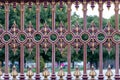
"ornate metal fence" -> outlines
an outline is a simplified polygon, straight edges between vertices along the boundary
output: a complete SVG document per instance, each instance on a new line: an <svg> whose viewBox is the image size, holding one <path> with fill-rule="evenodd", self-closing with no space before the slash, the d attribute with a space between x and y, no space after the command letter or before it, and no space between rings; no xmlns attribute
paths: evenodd
<svg viewBox="0 0 120 80"><path fill-rule="evenodd" d="M4 30L1 26L0 31L0 48L4 48L2 47L5 46L5 71L4 80L8 80L10 78L9 75L8 71L9 51L9 47L11 47L14 52L15 52L19 45L20 47L20 80L24 80L25 79L24 68L24 47L27 46L28 50L32 51L33 46L36 46L36 74L35 78L36 80L40 80L40 44L45 51L46 51L50 44L51 46L52 44L52 67L51 80L56 80L57 75L55 73L55 47L58 47L61 52L65 47L66 46L68 47L67 56L68 67L67 76L66 80L72 80L71 69L71 46L73 46L77 52L82 45L83 47L83 55L84 67L82 79L85 80L89 79L88 78L87 69L86 70L87 62L87 46L89 46L93 52L95 50L98 45L99 47L99 74L98 78L99 80L103 80L104 79L103 70L103 46L105 46L109 52L111 48L113 44L114 44L116 48L115 56L116 62L115 60L116 65L115 72L115 78L116 80L120 80L119 73L119 45L120 41L115 39L114 36L120 34L119 27L119 13L118 15L119 9L119 0L52 0L12 0L0 0L0 4L4 5L5 7L5 28ZM110 26L112 25L108 22L107 26L103 29L102 21L103 9L103 3L104 3L107 2L107 5L108 9L111 5L111 2L113 2L115 6L115 29ZM34 29L30 21L29 25L25 30L24 25L24 14L25 10L24 7L27 2L29 2L30 7L32 2L35 3L36 9L36 29ZM44 4L44 7L48 6L47 5L47 1L52 7L52 28L51 30L45 22L43 29L40 29L40 4ZM83 5L83 20L84 18L83 25L83 29L79 27L79 23L75 24L75 28L71 30L71 7L72 3L75 3L75 7L78 8L80 3ZM95 6L94 7L95 2L98 3L99 7L99 29L95 26L94 22L91 23L91 27L88 29L86 23L87 25L87 5L90 1L91 3L91 7L94 8ZM60 3L60 8L64 7L63 6L63 2L67 4L67 30L64 26L64 24L60 23L60 27L56 29L55 26L55 19L56 3ZM11 29L9 31L9 4L12 3L15 9L17 3L19 3L20 7L20 30L17 26L15 22L14 23ZM76 80L80 80L79 79L80 74L78 68L76 68L76 71L74 75L76 76ZM13 78L16 78L17 74L17 73L14 66L13 69ZM60 71L59 75L61 79L62 80L62 76L65 76L61 68ZM32 73L30 68L27 74L28 75L30 79L33 74ZM94 73L93 66L91 75L93 80L96 74ZM43 75L47 77L48 76L47 72L48 74L47 68L43 73ZM35 39L36 36L40 36L42 38L38 40L36 39ZM98 36L104 36L104 38L99 40ZM51 36L56 36L56 38L51 40ZM21 40L20 37L22 36L26 37L25 38ZM73 37L70 39L66 38L69 36ZM84 36L88 37L85 39L82 37ZM109 68L108 72L112 73ZM6 39L5 38L6 36L10 38ZM112 75L111 73L110 76ZM109 79L109 74L108 77Z"/></svg>

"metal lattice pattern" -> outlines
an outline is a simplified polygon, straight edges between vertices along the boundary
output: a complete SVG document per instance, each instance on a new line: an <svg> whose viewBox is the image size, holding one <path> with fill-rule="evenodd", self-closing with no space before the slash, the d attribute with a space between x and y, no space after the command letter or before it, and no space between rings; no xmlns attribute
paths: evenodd
<svg viewBox="0 0 120 80"><path fill-rule="evenodd" d="M97 1L99 5L99 28L96 27L94 23L95 22L91 22L90 28L88 30L86 26L87 22L86 16L87 18L87 4L86 0L84 0L82 1L83 7L83 15L84 17L83 30L78 23L75 24L75 28L73 29L71 29L71 8L72 2L70 1L66 1L67 7L67 16L68 28L66 29L62 23L61 21L59 28L56 29L55 26L55 8L56 2L54 1L51 2L52 10L52 29L49 28L46 22L41 30L39 27L40 27L40 5L39 1L36 1L36 29L33 28L32 22L29 22L29 23L28 27L24 29L24 6L25 4L22 0L20 3L20 19L21 17L20 25L20 29L18 28L16 23L15 22L10 30L8 29L9 25L9 2L6 1L4 4L5 8L5 31L1 26L0 29L0 47L1 49L4 45L5 47L5 63L6 61L5 70L5 80L8 80L9 76L8 73L8 69L9 45L15 53L19 45L20 47L20 67L21 65L20 74L20 80L24 80L25 79L24 72L24 47L26 46L30 52L31 52L34 46L36 46L36 80L39 80L40 78L40 74L39 76L40 70L39 64L40 64L40 52L39 48L41 44L42 47L45 51L45 53L51 44L52 46L52 75L51 79L54 80L56 79L55 70L55 47L58 47L61 52L67 45L68 49L68 55L67 53L68 64L68 71L67 80L71 80L72 79L70 67L71 63L71 47L72 45L75 49L77 53L80 47L83 46L84 55L83 57L84 63L83 80L85 80L88 78L87 75L86 67L87 61L87 46L89 46L93 53L97 46L99 46L99 79L102 80L103 80L103 53L102 48L104 45L107 49L109 53L111 49L114 44L116 47L116 67L115 78L118 80L120 79L119 76L119 45L120 41L115 39L114 38L115 35L120 34L119 27L119 20L118 15L119 7L118 9L119 3L119 1L117 0L114 1L115 7L115 29L113 29L109 21L107 25L103 30L102 25L102 18L103 4L102 0L98 1ZM110 6L111 1L109 0L107 1L107 5L108 9L111 5ZM77 0L76 0L75 4L76 6L74 7L78 8L79 1ZM94 8L94 0L92 0L91 5L92 8ZM47 7L47 3L45 0L44 2L44 6L45 8ZM60 0L60 8L62 8L62 0ZM32 6L30 1L29 5L30 9ZM37 39L36 40L36 36L38 36L41 38ZM57 38L52 39L51 36L53 36ZM100 39L98 38L102 36L104 38ZM67 38L71 35L71 39ZM16 4L17 3L14 3L14 9ZM30 68L29 73L31 73L31 69ZM85 37L85 38L83 37L84 35ZM7 38L7 39L5 38L6 36ZM15 68L12 69L15 70ZM47 69L44 70L47 71ZM21 38L22 36L22 40Z"/></svg>

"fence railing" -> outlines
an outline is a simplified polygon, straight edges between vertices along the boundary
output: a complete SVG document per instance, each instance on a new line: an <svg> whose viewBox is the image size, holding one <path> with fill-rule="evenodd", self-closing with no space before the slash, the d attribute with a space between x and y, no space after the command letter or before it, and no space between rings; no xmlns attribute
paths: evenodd
<svg viewBox="0 0 120 80"><path fill-rule="evenodd" d="M55 47L56 47L61 50L65 48L66 45L67 47L67 60L68 64L67 69L68 69L67 74L67 80L71 80L72 79L71 70L71 46L72 46L78 51L81 46L83 46L83 56L84 66L82 78L83 80L87 80L88 79L87 68L86 70L87 62L87 46L89 46L93 52L95 50L98 45L99 47L99 74L98 78L99 80L103 80L104 79L103 70L103 46L107 47L108 52L114 43L115 45L115 55L116 62L115 60L116 65L115 72L115 79L118 80L120 79L119 74L119 46L120 40L115 39L114 36L118 36L120 34L119 27L119 13L118 15L119 9L119 0L97 0L96 3L98 3L99 7L99 29L95 26L94 22L92 22L89 29L87 27L87 6L88 2L91 2L91 7L94 8L94 5L95 1L93 0L63 0L65 1L59 0L55 0L51 1L47 0L44 1L40 0L32 0L34 1L28 0L30 1L22 0L18 1L16 0L10 1L12 0L5 0L7 1L0 0L0 4L5 6L5 28L4 30L1 26L0 29L0 48L4 48L2 47L5 46L5 68L4 79L7 80L9 79L8 65L9 59L9 47L11 47L13 51L17 51L16 50L20 45L20 80L24 80L25 79L24 68L24 47L26 46L30 52L32 50L33 46L36 46L36 73L35 78L36 80L40 80L40 45L45 51L51 44L52 46L52 68L51 79L54 80L56 79L55 66ZM103 22L102 18L103 12L103 3L104 3L107 2L107 5L108 9L111 5L111 2L113 2L115 6L115 29L112 28L110 23L109 21L107 25L103 30L102 22ZM83 5L83 29L79 27L78 23L76 24L74 29L71 29L71 6L74 1L77 9L78 8L80 3ZM57 30L55 27L55 15L56 3L60 2L60 8L64 7L63 6L63 2L66 3L67 7L67 30L61 22L60 26ZM40 27L40 4L44 4L44 8L46 8L48 3L51 4L52 8L52 28L51 30L48 26L46 22L41 30ZM25 10L25 5L28 1L30 9L32 5L32 3L35 3L36 9L36 29L34 29L32 23L30 22L27 28L24 28L24 24L25 20L24 16ZM16 8L17 2L20 6L20 28L21 29L17 28L17 25L14 21L14 23L11 29L9 29L9 11L10 3L13 4L13 7ZM49 76L50 75L46 67L43 72L44 80L47 80L47 76ZM16 70L15 66L13 66L12 75L14 79L15 79L18 74ZM80 71L77 67L74 75L76 78L76 80L78 80L80 75ZM113 75L109 65L106 75L110 79L112 75ZM93 67L92 68L90 73L91 79L93 79L96 74ZM31 68L30 67L26 75L30 78L34 75L33 74L31 70ZM59 77L60 75L60 80L62 80L64 73L60 67L60 70L58 74ZM35 36L39 36L42 38L38 40L36 40ZM51 36L55 36L55 39L51 38ZM71 36L71 40L67 38ZM0 72L0 76L2 76L2 72ZM103 39L102 39L98 37L103 37ZM88 38L86 38L82 37L84 36Z"/></svg>

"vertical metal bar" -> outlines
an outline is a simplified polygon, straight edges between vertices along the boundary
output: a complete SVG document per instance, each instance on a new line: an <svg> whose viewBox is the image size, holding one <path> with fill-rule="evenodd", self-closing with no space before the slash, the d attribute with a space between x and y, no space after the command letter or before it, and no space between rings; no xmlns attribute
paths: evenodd
<svg viewBox="0 0 120 80"><path fill-rule="evenodd" d="M72 31L71 30L71 3L72 2L68 1L67 10L67 15L68 27L68 32Z"/></svg>
<svg viewBox="0 0 120 80"><path fill-rule="evenodd" d="M102 48L103 46L104 45L100 44L99 49L99 74L102 75L103 75L103 52Z"/></svg>
<svg viewBox="0 0 120 80"><path fill-rule="evenodd" d="M39 44L36 44L36 80L40 80L40 48Z"/></svg>
<svg viewBox="0 0 120 80"><path fill-rule="evenodd" d="M87 26L87 4L86 0L84 0L83 3L83 16L84 20L83 25L84 28L83 28L86 32Z"/></svg>
<svg viewBox="0 0 120 80"><path fill-rule="evenodd" d="M8 31L9 29L9 3L7 1L5 4L5 30Z"/></svg>
<svg viewBox="0 0 120 80"><path fill-rule="evenodd" d="M71 80L72 79L71 72L71 45L72 44L68 43L68 48L67 55L68 67L67 80ZM69 0L67 3L67 15L68 29L68 33L72 32L71 31L71 2Z"/></svg>
<svg viewBox="0 0 120 80"><path fill-rule="evenodd" d="M68 74L71 75L71 46L72 45L68 44L67 56L68 64Z"/></svg>
<svg viewBox="0 0 120 80"><path fill-rule="evenodd" d="M119 44L116 44L116 63L115 76L115 80L119 80L120 79L119 74Z"/></svg>
<svg viewBox="0 0 120 80"><path fill-rule="evenodd" d="M20 21L21 19L20 24L21 28L20 26L22 32L23 30L24 32L24 2L21 2L20 7Z"/></svg>
<svg viewBox="0 0 120 80"><path fill-rule="evenodd" d="M55 69L55 44L53 42L52 47L52 73L51 80L56 80Z"/></svg>
<svg viewBox="0 0 120 80"><path fill-rule="evenodd" d="M83 57L84 63L84 67L83 76L83 80L87 80L88 79L87 74L87 68L86 70L87 64L87 43L84 43L83 47L84 45L84 50L83 48L84 52ZM83 12L84 24L83 23L84 27L83 28L85 32L87 29L87 4L86 0L83 0Z"/></svg>
<svg viewBox="0 0 120 80"><path fill-rule="evenodd" d="M87 68L85 67L87 67L86 63L87 65L87 44L84 44L84 50L83 48L84 52L84 58L83 56L84 60L84 69L83 74L86 75L87 75Z"/></svg>
<svg viewBox="0 0 120 80"><path fill-rule="evenodd" d="M119 72L119 44L116 44L116 58L115 56L116 60L116 64L115 75L115 79L118 80L120 79ZM119 10L119 1L117 0L115 0L115 27L116 31L119 31L119 12L118 14Z"/></svg>
<svg viewBox="0 0 120 80"><path fill-rule="evenodd" d="M36 44L36 80L40 80L40 48L39 44ZM39 31L40 27L40 6L39 1L36 1L36 31L40 32Z"/></svg>
<svg viewBox="0 0 120 80"><path fill-rule="evenodd" d="M99 80L103 80L104 76L103 78L103 49L102 51L103 44L101 42L99 45L99 78L98 76ZM102 18L103 8L103 4L102 0L100 0L99 3L99 23L100 31L102 31L102 20L103 22Z"/></svg>
<svg viewBox="0 0 120 80"><path fill-rule="evenodd" d="M8 63L9 59L9 48L8 43L5 43L5 72L4 79L7 80L9 79L9 75L8 70L9 66L8 65L9 61ZM8 32L9 28L9 3L7 2L5 2L5 31Z"/></svg>
<svg viewBox="0 0 120 80"><path fill-rule="evenodd" d="M52 80L56 80L55 69L55 43L53 41L52 46L52 74L51 78ZM52 32L54 32L55 28L55 10L56 8L54 0L52 3Z"/></svg>
<svg viewBox="0 0 120 80"><path fill-rule="evenodd" d="M40 5L38 0L36 3L36 30L39 31L40 27Z"/></svg>
<svg viewBox="0 0 120 80"><path fill-rule="evenodd" d="M24 44L22 43L20 43L20 80L24 80L25 79L24 72ZM21 27L20 26L22 33L24 30L24 2L21 2L20 5L20 25Z"/></svg>
<svg viewBox="0 0 120 80"><path fill-rule="evenodd" d="M56 8L54 0L52 3L52 29L53 33L55 29L55 14Z"/></svg>
<svg viewBox="0 0 120 80"><path fill-rule="evenodd" d="M24 45L22 43L20 46L20 66L21 64L20 70L20 72L23 76L24 74Z"/></svg>
<svg viewBox="0 0 120 80"><path fill-rule="evenodd" d="M99 3L99 26L101 31L102 29L102 24L103 22L102 23L103 19L102 21L103 15L102 17L103 11L103 4L102 0L100 0Z"/></svg>
<svg viewBox="0 0 120 80"><path fill-rule="evenodd" d="M118 32L119 28L119 1L117 0L115 0L115 28Z"/></svg>

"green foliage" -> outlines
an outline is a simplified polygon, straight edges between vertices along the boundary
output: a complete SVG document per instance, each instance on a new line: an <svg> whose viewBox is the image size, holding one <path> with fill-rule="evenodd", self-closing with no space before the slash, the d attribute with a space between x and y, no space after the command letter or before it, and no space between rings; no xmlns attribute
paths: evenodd
<svg viewBox="0 0 120 80"><path fill-rule="evenodd" d="M4 35L4 40L7 41L10 39L10 36L7 34Z"/></svg>
<svg viewBox="0 0 120 80"><path fill-rule="evenodd" d="M34 37L36 41L39 41L41 39L41 35L40 34L36 34Z"/></svg>
<svg viewBox="0 0 120 80"><path fill-rule="evenodd" d="M40 72L42 72L44 70L45 64L44 60L42 56L40 56Z"/></svg>
<svg viewBox="0 0 120 80"><path fill-rule="evenodd" d="M50 38L53 42L54 41L57 39L57 35L56 34L52 34L51 36L50 34Z"/></svg>
<svg viewBox="0 0 120 80"><path fill-rule="evenodd" d="M115 34L114 37L115 40L120 40L120 34Z"/></svg>
<svg viewBox="0 0 120 80"><path fill-rule="evenodd" d="M89 36L87 34L83 34L82 37L83 40L88 40Z"/></svg>
<svg viewBox="0 0 120 80"><path fill-rule="evenodd" d="M67 34L66 36L66 40L70 41L70 39L71 41L73 37L72 34Z"/></svg>
<svg viewBox="0 0 120 80"><path fill-rule="evenodd" d="M105 37L104 34L100 33L101 34L98 34L97 38L98 36L98 40L102 40L100 41L104 40Z"/></svg>

